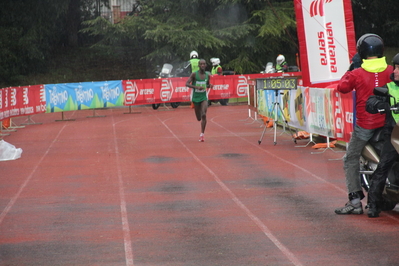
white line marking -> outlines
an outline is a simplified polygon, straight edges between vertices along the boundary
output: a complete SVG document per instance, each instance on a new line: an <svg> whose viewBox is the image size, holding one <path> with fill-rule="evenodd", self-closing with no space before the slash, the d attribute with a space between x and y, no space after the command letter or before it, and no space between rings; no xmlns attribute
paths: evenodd
<svg viewBox="0 0 399 266"><path fill-rule="evenodd" d="M324 183L327 183L332 186L336 189L347 194L345 190L334 184L333 184L326 180L321 177L320 177L306 169L294 163L276 155L263 148L258 143L254 143L249 141L241 136L229 130L223 126L213 120L215 117L211 119L211 122L222 128L234 136L237 137L246 142L266 153L270 156L274 157L275 158L300 170L308 174L318 180Z"/></svg>
<svg viewBox="0 0 399 266"><path fill-rule="evenodd" d="M235 195L219 178L212 170L208 167L188 148L174 133L166 124L157 117L158 119L168 130L180 143L191 155L197 162L201 165L212 175L214 179L220 186L224 191L228 193L231 198L247 215L262 231L275 245L294 265L298 266L302 266L301 262L297 259L295 255L286 248L272 233L265 224L247 208Z"/></svg>
<svg viewBox="0 0 399 266"><path fill-rule="evenodd" d="M257 148L268 154L268 155L273 157L301 170L302 171L308 174L316 179L320 181L328 184L346 195L347 195L347 191L336 185L330 182L303 168L296 164L286 160L270 152L263 148L258 144L251 142L226 128L213 120L213 119L217 117L213 117L210 121L218 126L222 128L231 134L239 138ZM384 212L385 215L393 220L399 222L399 219L392 215L386 212Z"/></svg>
<svg viewBox="0 0 399 266"><path fill-rule="evenodd" d="M11 199L5 208L0 215L0 225L17 200L22 192L29 182L39 166L47 155L54 144L57 140L61 133L65 128L67 124L65 124L60 130L48 148L40 159L34 167L30 174L28 176L20 187L18 191Z"/></svg>
<svg viewBox="0 0 399 266"><path fill-rule="evenodd" d="M116 158L116 164L118 179L119 187L120 203L121 215L122 225L124 240L125 258L127 266L133 266L134 264L132 247L129 224L128 219L124 189L123 177L121 171L120 161L119 154L119 150L117 142L116 131L115 127L114 116L112 115L113 138L114 142Z"/></svg>

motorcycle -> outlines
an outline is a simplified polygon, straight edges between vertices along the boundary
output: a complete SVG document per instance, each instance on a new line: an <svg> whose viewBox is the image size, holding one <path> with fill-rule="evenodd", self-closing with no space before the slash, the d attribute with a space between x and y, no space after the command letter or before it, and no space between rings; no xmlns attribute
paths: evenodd
<svg viewBox="0 0 399 266"><path fill-rule="evenodd" d="M378 128L375 132L373 136L366 145L362 151L360 159L360 171L359 171L362 187L368 192L372 175L376 169L380 160L381 151L384 139L383 140L382 128ZM396 161L390 170L387 178L383 194L383 200L381 208L384 211L393 210L399 202L399 161ZM396 124L391 135L391 142L398 153L399 151L399 124ZM379 96L392 97L388 93L388 88L379 87L374 89L374 94ZM391 111L399 110L399 108L395 105L390 107ZM380 112L386 112L383 108L382 110L377 110Z"/></svg>
<svg viewBox="0 0 399 266"><path fill-rule="evenodd" d="M162 68L158 75L158 78L167 78L174 77L173 73L172 75L173 65L166 63L165 63ZM177 108L180 104L180 102L172 102L171 104L172 108ZM159 103L155 104L152 104L152 108L155 110L159 108L161 104Z"/></svg>
<svg viewBox="0 0 399 266"><path fill-rule="evenodd" d="M273 63L272 62L268 62L265 67L265 70L260 72L261 73L277 73L277 71L273 65ZM288 66L288 68L287 72L299 72L299 68L296 66Z"/></svg>
<svg viewBox="0 0 399 266"><path fill-rule="evenodd" d="M272 62L268 62L265 67L265 70L260 72L261 73L276 73L276 69L274 67Z"/></svg>

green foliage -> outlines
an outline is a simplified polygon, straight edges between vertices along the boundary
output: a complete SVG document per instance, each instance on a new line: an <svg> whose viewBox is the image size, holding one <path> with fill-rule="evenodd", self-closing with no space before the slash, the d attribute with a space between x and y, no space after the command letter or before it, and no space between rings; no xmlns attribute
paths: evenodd
<svg viewBox="0 0 399 266"><path fill-rule="evenodd" d="M298 52L296 25L293 0L141 0L142 10L137 16L128 16L119 23L114 24L99 16L98 9L100 5L110 6L109 0L20 0L16 1L3 1L0 11L0 86L20 85L27 82L25 77L35 75L42 78L45 72L53 71L52 83L58 77L60 82L73 82L99 78L91 73L81 73L93 68L105 68L98 71L105 79L140 78L153 77L155 68L161 64L188 61L190 52L195 49L201 58L208 60L212 57L219 57L224 69L234 70L238 73L259 73L268 61L275 62L276 55L283 53L289 65L295 65L295 56ZM382 5L380 0L352 0L356 38L365 33L371 32L379 34L384 39L386 46L399 47L399 39L395 36L399 29L397 0L386 0ZM79 55L73 62L63 53L71 43L70 38L78 36L80 47L75 49L79 53L83 50L91 56L80 56L83 62L78 62ZM79 73L73 68L80 64ZM92 54L83 47L91 47ZM118 74L110 73L117 68ZM34 80L40 83L45 81Z"/></svg>
<svg viewBox="0 0 399 266"><path fill-rule="evenodd" d="M20 85L23 81L24 77L30 74L34 73L38 74L48 72L53 51L58 47L67 45L68 33L68 26L67 19L71 14L69 11L72 2L78 5L77 13L74 17L79 17L92 18L93 13L88 11L96 0L20 0L16 1L2 1L2 6L0 10L0 85L7 86ZM101 2L108 2L108 0L101 0Z"/></svg>
<svg viewBox="0 0 399 266"><path fill-rule="evenodd" d="M3 1L0 13L0 83L12 83L17 82L21 76L32 72L39 72L46 71L46 60L50 54L52 47L57 43L61 33L57 33L58 28L62 23L62 17L65 12L65 5L61 0L57 1L57 5L53 4L51 0L34 1Z"/></svg>
<svg viewBox="0 0 399 266"><path fill-rule="evenodd" d="M354 16L356 39L366 33L374 33L380 35L384 40L385 46L398 47L399 45L399 40L396 35L399 28L398 16L399 12L399 5L397 0L387 0L383 2L376 0L352 0L352 7Z"/></svg>
<svg viewBox="0 0 399 266"><path fill-rule="evenodd" d="M183 61L189 60L189 54L192 50L196 50L201 58L219 57L224 66L241 73L251 73L261 71L267 60L274 60L279 53L296 53L296 39L291 39L286 36L288 30L294 31L296 26L292 1L278 2L273 1L272 10L268 4L263 4L259 1L229 1L213 1L209 0L195 1L143 1L143 10L139 15L125 18L121 23L113 25L98 18L84 23L85 27L83 32L102 37L96 45L108 45L110 49L117 43L124 43L137 48L141 59L145 60L147 64L158 65L166 62ZM255 6L259 10L254 10Z"/></svg>

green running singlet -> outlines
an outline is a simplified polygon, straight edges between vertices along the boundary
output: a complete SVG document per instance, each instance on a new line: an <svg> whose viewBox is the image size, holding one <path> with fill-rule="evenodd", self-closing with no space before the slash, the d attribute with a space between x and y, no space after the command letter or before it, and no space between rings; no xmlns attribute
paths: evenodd
<svg viewBox="0 0 399 266"><path fill-rule="evenodd" d="M200 86L204 88L204 90L201 90L193 89L192 97L192 101L194 104L203 102L201 101L206 101L208 100L206 86L207 88L207 83L209 78L208 75L209 75L206 71L205 74L205 79L203 80L200 79L199 71L197 71L196 74L196 79L193 85L196 86Z"/></svg>

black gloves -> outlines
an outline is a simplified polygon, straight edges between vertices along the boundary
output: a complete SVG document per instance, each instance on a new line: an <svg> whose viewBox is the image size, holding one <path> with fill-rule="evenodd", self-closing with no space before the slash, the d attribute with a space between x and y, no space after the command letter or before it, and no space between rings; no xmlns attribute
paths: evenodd
<svg viewBox="0 0 399 266"><path fill-rule="evenodd" d="M352 57L351 62L349 69L349 71L353 71L351 70L361 67L362 61L362 60L359 54L357 53Z"/></svg>
<svg viewBox="0 0 399 266"><path fill-rule="evenodd" d="M380 113L382 114L390 110L390 106L388 102L387 101L387 97L372 95L368 98L368 99L366 103L366 111L372 114ZM380 112L377 110L381 110L382 109L385 111Z"/></svg>

